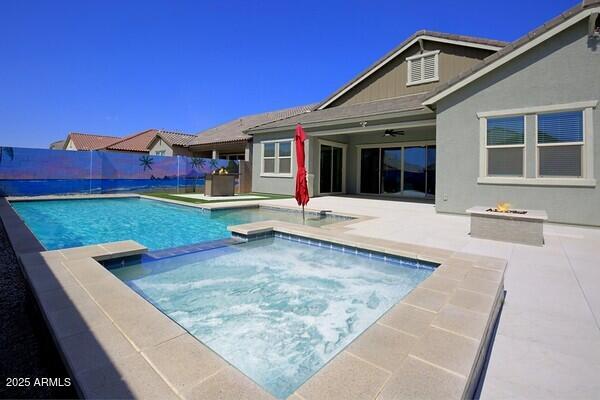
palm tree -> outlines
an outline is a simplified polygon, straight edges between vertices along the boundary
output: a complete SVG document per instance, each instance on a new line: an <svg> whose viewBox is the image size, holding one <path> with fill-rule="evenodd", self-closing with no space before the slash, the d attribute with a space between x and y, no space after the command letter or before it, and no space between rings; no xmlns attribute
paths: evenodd
<svg viewBox="0 0 600 400"><path fill-rule="evenodd" d="M200 170L205 167L206 160L202 158L198 157L192 157L190 161L191 163L192 169L196 169L196 168ZM196 190L196 186L199 173L198 174L194 174L193 181L193 192L197 191Z"/></svg>
<svg viewBox="0 0 600 400"><path fill-rule="evenodd" d="M12 147L1 147L0 145L0 164L2 161L4 153L5 154L12 160L14 159L14 148Z"/></svg>
<svg viewBox="0 0 600 400"><path fill-rule="evenodd" d="M140 157L139 162L140 160L140 166L142 166L143 168L144 173L147 169L152 170L152 168L153 158L147 155L143 155L145 156Z"/></svg>
<svg viewBox="0 0 600 400"><path fill-rule="evenodd" d="M211 170L213 170L217 168L219 161L216 159L211 159L209 163Z"/></svg>
<svg viewBox="0 0 600 400"><path fill-rule="evenodd" d="M193 157L192 156L191 161L192 168L196 168L200 169L204 167L206 162L206 160L202 158L198 157Z"/></svg>

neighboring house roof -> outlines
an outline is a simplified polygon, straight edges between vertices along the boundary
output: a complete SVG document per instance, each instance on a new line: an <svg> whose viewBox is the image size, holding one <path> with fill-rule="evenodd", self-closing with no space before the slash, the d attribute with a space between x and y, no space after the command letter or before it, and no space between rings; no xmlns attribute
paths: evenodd
<svg viewBox="0 0 600 400"><path fill-rule="evenodd" d="M443 98L502 65L560 32L592 14L592 8L600 6L600 0L584 0L583 2L575 6L537 28L511 43L497 52L489 56L479 63L461 73L454 78L440 85L429 94L424 102L425 105L432 105Z"/></svg>
<svg viewBox="0 0 600 400"><path fill-rule="evenodd" d="M156 136L158 131L155 129L150 129L126 137L116 141L105 148L108 150L129 151L134 152L141 152L148 153L148 146Z"/></svg>
<svg viewBox="0 0 600 400"><path fill-rule="evenodd" d="M422 30L415 33L371 65L342 87L322 101L316 108L320 110L325 108L344 94L402 53L420 40L434 41L439 42L479 48L495 51L499 50L509 43L497 40L461 35L457 35L426 30Z"/></svg>
<svg viewBox="0 0 600 400"><path fill-rule="evenodd" d="M102 149L120 139L119 137L114 136L91 134L72 132L68 136L64 143L63 148L67 148L66 147L70 141L74 144L77 150L97 150Z"/></svg>
<svg viewBox="0 0 600 400"><path fill-rule="evenodd" d="M58 140L53 142L49 145L49 149L62 149L64 148L65 140Z"/></svg>
<svg viewBox="0 0 600 400"><path fill-rule="evenodd" d="M313 109L316 104L310 104L286 109L241 117L201 132L193 139L188 144L188 146L211 144L228 143L246 141L251 137L245 133L248 129L272 122L281 120L305 113Z"/></svg>
<svg viewBox="0 0 600 400"><path fill-rule="evenodd" d="M417 94L362 103L349 105L345 105L313 111L285 119L262 125L248 130L250 134L261 131L276 128L283 128L292 127L297 124L309 125L313 123L330 122L338 120L342 121L349 118L360 118L394 113L411 112L415 112L427 109L421 104L428 93Z"/></svg>
<svg viewBox="0 0 600 400"><path fill-rule="evenodd" d="M195 135L187 134L179 132L168 131L164 130L157 130L155 138L160 138L166 143L170 146L186 146L192 139L196 137ZM154 140L150 140L152 141L148 145L149 147L153 144Z"/></svg>

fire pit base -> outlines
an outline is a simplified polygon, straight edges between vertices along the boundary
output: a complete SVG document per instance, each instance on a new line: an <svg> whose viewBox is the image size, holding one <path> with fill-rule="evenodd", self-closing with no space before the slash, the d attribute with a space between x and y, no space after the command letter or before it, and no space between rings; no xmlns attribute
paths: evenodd
<svg viewBox="0 0 600 400"><path fill-rule="evenodd" d="M487 239L518 243L530 245L536 245L540 246L544 244L543 231L543 224L548 218L546 212L542 210L516 210L520 213L512 213L488 211L491 207L473 207L465 211L471 216L471 236L477 238Z"/></svg>

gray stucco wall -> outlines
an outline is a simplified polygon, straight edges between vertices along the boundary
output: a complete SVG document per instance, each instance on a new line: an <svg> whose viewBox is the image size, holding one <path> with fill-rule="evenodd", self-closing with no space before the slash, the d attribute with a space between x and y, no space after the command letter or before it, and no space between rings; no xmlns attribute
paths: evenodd
<svg viewBox="0 0 600 400"><path fill-rule="evenodd" d="M186 148L179 146L170 147L167 143L159 139L155 139L150 148L149 149L149 155L155 155L157 151L165 151L165 156L173 156L175 155L190 156L191 154Z"/></svg>
<svg viewBox="0 0 600 400"><path fill-rule="evenodd" d="M262 149L261 143L264 141L282 139L294 139L294 130L270 134L258 134L253 136L252 151L252 191L255 192L294 195L295 183L294 177L296 172L296 164L295 153L292 158L292 177L261 177L261 171ZM308 153L310 142L309 140L307 144L305 141L305 153Z"/></svg>
<svg viewBox="0 0 600 400"><path fill-rule="evenodd" d="M597 100L600 98L600 44L587 42L587 20L579 23L485 76L440 101L437 105L437 170L436 207L439 212L464 213L467 208L476 205L492 205L499 201L509 201L514 207L546 210L551 221L580 224L600 225L600 188L578 187L530 186L478 184L479 166L479 121L475 113L479 112ZM597 181L600 177L600 111L597 107L593 112L594 152L594 177ZM530 169L535 165L529 156L527 163Z"/></svg>

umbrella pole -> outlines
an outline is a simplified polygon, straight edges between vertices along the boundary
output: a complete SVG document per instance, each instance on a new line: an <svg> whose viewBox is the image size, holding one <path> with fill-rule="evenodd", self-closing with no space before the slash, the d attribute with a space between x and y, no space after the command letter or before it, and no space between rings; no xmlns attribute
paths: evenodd
<svg viewBox="0 0 600 400"><path fill-rule="evenodd" d="M304 207L306 206L302 205L302 209L303 223L305 222L305 212Z"/></svg>

